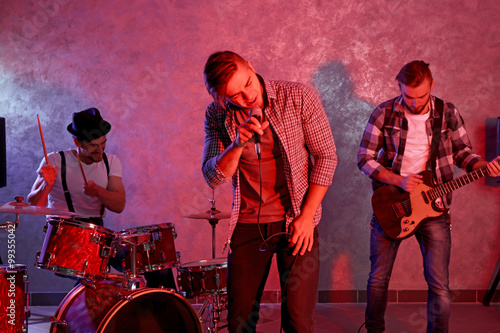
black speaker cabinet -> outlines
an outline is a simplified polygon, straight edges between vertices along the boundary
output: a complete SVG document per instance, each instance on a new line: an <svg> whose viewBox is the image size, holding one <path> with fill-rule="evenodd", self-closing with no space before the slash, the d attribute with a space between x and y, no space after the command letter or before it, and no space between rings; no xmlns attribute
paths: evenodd
<svg viewBox="0 0 500 333"><path fill-rule="evenodd" d="M6 185L7 177L6 166L6 143L5 118L0 117L0 187L5 187Z"/></svg>
<svg viewBox="0 0 500 333"><path fill-rule="evenodd" d="M485 157L487 161L490 161L500 154L500 117L496 118L486 118L485 135ZM493 186L500 186L500 177L492 177L486 176L486 185Z"/></svg>

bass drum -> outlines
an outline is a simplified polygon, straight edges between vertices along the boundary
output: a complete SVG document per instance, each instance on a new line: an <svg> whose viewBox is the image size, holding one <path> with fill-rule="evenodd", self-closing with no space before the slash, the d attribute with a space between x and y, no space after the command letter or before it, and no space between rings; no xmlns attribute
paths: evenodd
<svg viewBox="0 0 500 333"><path fill-rule="evenodd" d="M188 332L201 333L202 329L199 317L193 307L181 296L168 289L144 288L133 290L125 290L116 282L106 281L104 282L95 282L77 286L67 295L58 308L52 320L50 332L55 333L69 332L74 333L113 333L117 332L124 333L138 333L143 332L154 333L175 332L184 333Z"/></svg>

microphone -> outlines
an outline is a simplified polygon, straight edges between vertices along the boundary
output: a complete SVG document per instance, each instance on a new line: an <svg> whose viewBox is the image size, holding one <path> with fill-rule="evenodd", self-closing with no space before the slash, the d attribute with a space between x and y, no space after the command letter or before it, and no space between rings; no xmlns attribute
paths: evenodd
<svg viewBox="0 0 500 333"><path fill-rule="evenodd" d="M259 124L262 120L263 114L262 108L255 106L251 108L249 112L249 116L252 117L256 118L259 122ZM256 133L254 133L254 137L256 153L259 160L260 160L261 156L261 145L260 134Z"/></svg>

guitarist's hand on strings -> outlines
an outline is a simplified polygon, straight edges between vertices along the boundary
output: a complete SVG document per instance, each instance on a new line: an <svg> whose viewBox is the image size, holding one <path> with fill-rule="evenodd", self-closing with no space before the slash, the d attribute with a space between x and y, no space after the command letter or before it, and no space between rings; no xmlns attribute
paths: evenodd
<svg viewBox="0 0 500 333"><path fill-rule="evenodd" d="M400 187L407 192L412 192L416 187L418 185L423 183L422 176L418 174L412 174L407 176L406 176L401 183Z"/></svg>

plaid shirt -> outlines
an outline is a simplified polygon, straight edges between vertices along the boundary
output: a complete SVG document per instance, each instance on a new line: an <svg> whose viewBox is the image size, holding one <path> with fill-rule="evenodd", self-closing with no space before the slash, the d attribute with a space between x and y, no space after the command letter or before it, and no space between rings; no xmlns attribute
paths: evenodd
<svg viewBox="0 0 500 333"><path fill-rule="evenodd" d="M302 202L311 183L324 186L330 186L337 163L336 149L327 116L317 95L312 89L299 83L279 81L267 81L259 78L265 89L265 95L268 101L264 110L267 119L279 138L279 142L284 161L284 170L289 191L291 196L292 206L286 215L287 225L293 221L294 217L300 215ZM216 164L216 158L236 139L237 131L234 114L235 108L232 104L225 109L215 103L211 103L206 110L204 126L205 130L205 138L202 162L202 171L208 185L214 188L231 179L233 190L233 204L228 239L226 245L228 245L237 222L241 203L240 184L239 179L240 173L238 169L234 175L224 175ZM321 205L314 218L314 225L318 224L321 217Z"/></svg>
<svg viewBox="0 0 500 333"><path fill-rule="evenodd" d="M403 98L399 96L380 105L374 110L365 129L358 153L358 166L362 173L374 180L380 172L387 168L400 175L400 173L408 131L408 124L404 115ZM444 102L443 119L441 131L441 139L438 149L435 174L438 184L442 184L453 179L453 164L469 172L472 171L472 166L482 158L478 155L473 153L470 141L467 134L463 120L458 111L453 104ZM426 131L430 137L432 134L432 124L438 115L435 109L435 97L431 95L431 110L430 116L426 123ZM447 198L447 204L451 204L451 192Z"/></svg>

